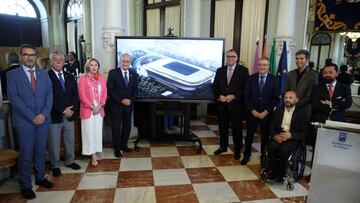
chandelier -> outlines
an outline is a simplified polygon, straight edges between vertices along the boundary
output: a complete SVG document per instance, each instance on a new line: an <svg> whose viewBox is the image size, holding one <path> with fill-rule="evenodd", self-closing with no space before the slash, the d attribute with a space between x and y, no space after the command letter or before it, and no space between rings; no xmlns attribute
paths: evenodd
<svg viewBox="0 0 360 203"><path fill-rule="evenodd" d="M352 42L355 42L359 37L360 39L360 32L341 32L340 35L345 36L346 36L352 40Z"/></svg>

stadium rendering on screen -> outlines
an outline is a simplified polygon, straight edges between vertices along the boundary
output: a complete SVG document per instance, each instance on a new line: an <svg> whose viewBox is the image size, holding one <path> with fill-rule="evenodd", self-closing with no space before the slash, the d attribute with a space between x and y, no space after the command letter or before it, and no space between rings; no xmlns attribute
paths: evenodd
<svg viewBox="0 0 360 203"><path fill-rule="evenodd" d="M130 54L132 61L132 68L136 70L139 75L139 91L137 99L154 100L214 100L214 95L211 87L217 68L223 65L224 47L224 39L205 38L151 38L129 37L116 37L116 66L120 66L120 56L125 53Z"/></svg>

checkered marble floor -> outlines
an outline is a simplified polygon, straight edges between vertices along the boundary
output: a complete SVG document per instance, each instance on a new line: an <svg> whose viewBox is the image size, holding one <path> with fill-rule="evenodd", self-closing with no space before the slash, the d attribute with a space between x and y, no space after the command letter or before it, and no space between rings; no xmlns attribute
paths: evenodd
<svg viewBox="0 0 360 203"><path fill-rule="evenodd" d="M306 202L308 191L308 182L303 179L296 183L294 191L286 191L284 183L264 183L259 180L260 164L259 153L260 143L256 135L251 160L247 166L241 166L239 160L234 160L232 151L233 145L229 146L228 152L215 157L213 153L218 147L219 140L216 119L212 117L204 117L190 122L193 133L200 137L203 145L203 150L201 154L197 154L197 145L189 142L153 142L141 141L139 145L142 149L138 152L125 153L121 159L114 157L112 148L104 148L98 166L94 167L89 163L89 157L78 156L76 162L83 168L77 172L66 167L62 163L61 170L64 176L56 178L52 176L48 169L48 179L54 182L55 187L51 189L39 187L34 184L33 188L36 192L37 198L28 202L54 203L81 202L180 202L250 202L255 203ZM27 202L22 196L16 178L12 178L0 185L0 202ZM305 174L309 174L310 168L306 167ZM306 157L311 158L311 153Z"/></svg>

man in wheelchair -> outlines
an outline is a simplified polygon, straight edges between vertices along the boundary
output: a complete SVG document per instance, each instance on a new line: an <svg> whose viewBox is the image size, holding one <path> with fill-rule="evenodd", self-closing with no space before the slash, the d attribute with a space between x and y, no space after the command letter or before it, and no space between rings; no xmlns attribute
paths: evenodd
<svg viewBox="0 0 360 203"><path fill-rule="evenodd" d="M298 101L297 94L293 91L287 91L284 96L284 101L285 107L277 108L274 113L270 125L269 130L271 139L268 145L268 150L269 174L268 178L272 179L276 181L282 182L284 177L286 173L288 161L289 157L293 151L297 149L304 140L307 129L308 123L310 117L309 112L305 107L300 108L294 107Z"/></svg>

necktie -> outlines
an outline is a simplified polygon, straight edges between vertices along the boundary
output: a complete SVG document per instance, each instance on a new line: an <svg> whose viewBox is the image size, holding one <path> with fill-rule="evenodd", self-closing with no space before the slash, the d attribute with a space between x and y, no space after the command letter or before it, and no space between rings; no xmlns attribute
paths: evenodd
<svg viewBox="0 0 360 203"><path fill-rule="evenodd" d="M34 74L34 70L28 70L30 74L31 81L31 85L34 92L36 92L36 82Z"/></svg>
<svg viewBox="0 0 360 203"><path fill-rule="evenodd" d="M127 74L127 71L124 72L124 77L125 85L128 86L128 82L129 82Z"/></svg>
<svg viewBox="0 0 360 203"><path fill-rule="evenodd" d="M228 70L227 80L227 84L229 84L231 80L233 72L233 69L230 67Z"/></svg>
<svg viewBox="0 0 360 203"><path fill-rule="evenodd" d="M65 89L65 82L62 77L62 73L60 72L58 73L59 79L59 80L63 89L64 91Z"/></svg>
<svg viewBox="0 0 360 203"><path fill-rule="evenodd" d="M333 86L331 83L329 86L328 92L329 90L329 99L330 101L333 95L333 90L334 92L333 87Z"/></svg>
<svg viewBox="0 0 360 203"><path fill-rule="evenodd" d="M266 77L264 76L260 76L260 81L259 85L260 89L260 93L262 93L263 88L265 84L264 78Z"/></svg>

